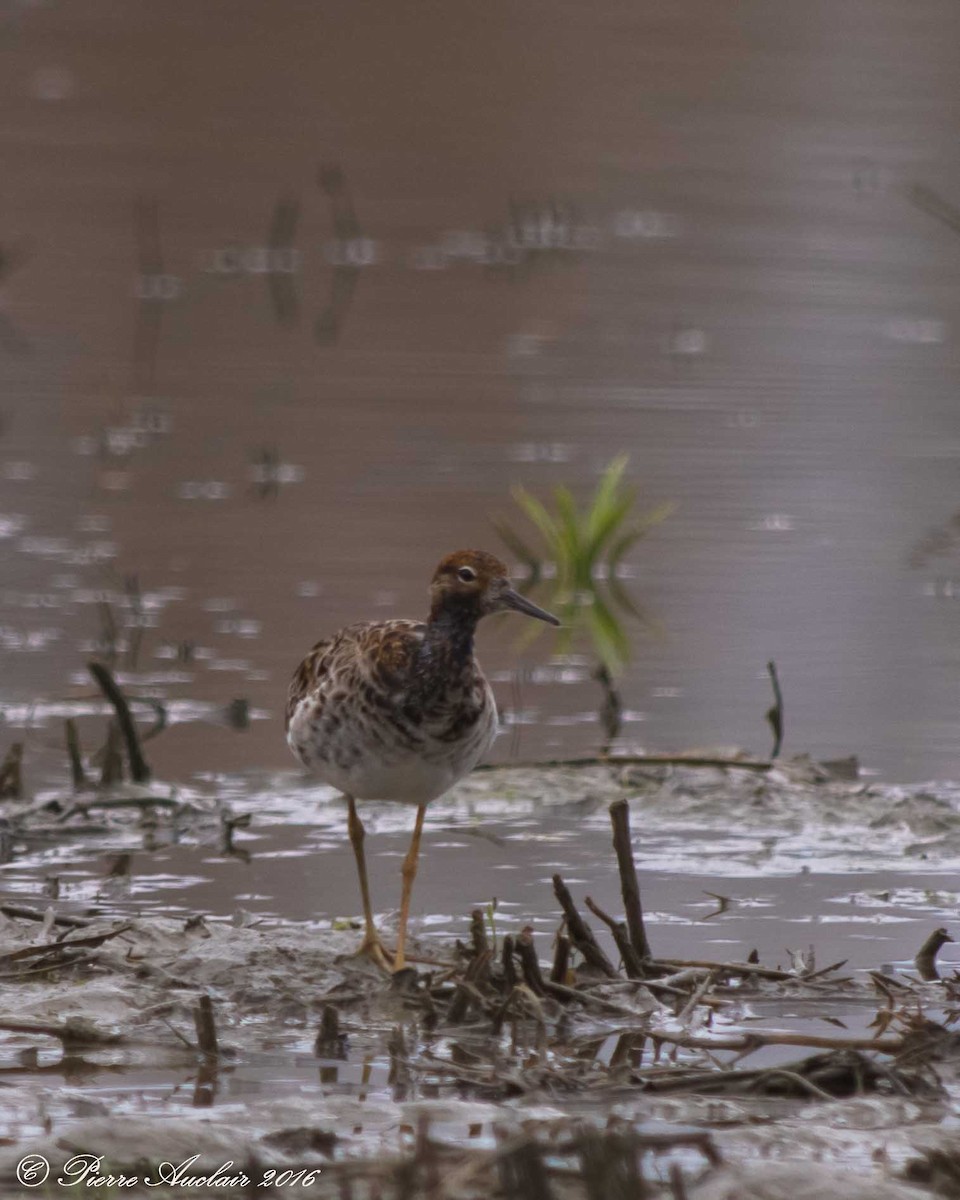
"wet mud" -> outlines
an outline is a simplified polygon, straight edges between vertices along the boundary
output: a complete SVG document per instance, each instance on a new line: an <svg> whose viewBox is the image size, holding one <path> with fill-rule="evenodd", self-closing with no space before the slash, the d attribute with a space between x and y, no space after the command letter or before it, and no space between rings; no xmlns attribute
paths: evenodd
<svg viewBox="0 0 960 1200"><path fill-rule="evenodd" d="M842 955L830 923L805 931L802 948L752 954L702 937L697 955L658 908L657 871L677 846L718 863L711 920L722 923L743 901L724 895L722 862L745 852L717 842L765 843L758 884L800 854L828 856L889 876L889 889L850 900L859 909L895 904L904 869L953 870L960 810L951 787L885 788L803 759L785 763L711 766L631 763L477 772L449 802L473 820L512 808L519 825L533 813L542 829L562 828L564 813L591 832L592 877L572 858L536 883L537 911L470 900L440 923L423 914L415 924L414 968L393 979L354 954L361 934L350 916L296 921L265 912L185 912L137 901L124 887L123 850L96 895L6 893L0 926L0 1115L3 1194L18 1195L17 1168L27 1154L42 1155L56 1170L83 1173L85 1194L112 1195L106 1175L136 1180L131 1194L184 1194L244 1195L281 1187L284 1195L383 1197L816 1196L954 1196L960 1167L951 1134L958 1094L960 979L942 938L925 959L888 961L883 941L858 940ZM283 821L284 803L270 816L261 801L211 788L184 793L154 782L83 793L51 792L4 805L6 833L41 873L50 853L84 853L92 845L201 844L229 863L256 856L258 824ZM636 862L647 953L642 953L623 879ZM313 803L316 820L343 821L338 806L290 784L289 803ZM627 865L614 852L611 807L629 820ZM915 952L934 930L932 901L909 927ZM348 913L357 905L352 893L339 898ZM388 942L393 916L382 914Z"/></svg>

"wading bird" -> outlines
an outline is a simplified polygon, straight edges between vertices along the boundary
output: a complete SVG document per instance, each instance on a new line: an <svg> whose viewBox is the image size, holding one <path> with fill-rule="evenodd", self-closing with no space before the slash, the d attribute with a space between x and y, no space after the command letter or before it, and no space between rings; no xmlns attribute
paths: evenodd
<svg viewBox="0 0 960 1200"><path fill-rule="evenodd" d="M509 609L558 626L559 620L516 592L510 585L506 567L493 554L466 549L446 556L431 579L429 616L425 622L402 619L356 623L317 643L299 666L291 682L286 711L287 740L293 752L311 772L343 793L348 802L348 827L358 871L366 930L360 950L386 969L400 970L405 964L406 929L426 807L476 766L492 743L498 726L493 694L473 653L476 624L486 615ZM402 890L396 953L392 956L382 944L374 924L363 845L365 833L355 802L366 799L402 802L417 806L412 840L402 868Z"/></svg>

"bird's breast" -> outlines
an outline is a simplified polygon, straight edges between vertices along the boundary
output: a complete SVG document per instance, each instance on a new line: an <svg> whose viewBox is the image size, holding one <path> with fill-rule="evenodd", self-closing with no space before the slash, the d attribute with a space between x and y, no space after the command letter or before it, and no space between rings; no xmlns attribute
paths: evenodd
<svg viewBox="0 0 960 1200"><path fill-rule="evenodd" d="M478 671L473 679L427 696L421 690L392 687L388 693L364 688L328 689L326 693L305 698L292 713L287 739L295 755L322 780L359 799L396 800L419 804L435 799L476 766L495 738L497 727L496 705L488 683Z"/></svg>

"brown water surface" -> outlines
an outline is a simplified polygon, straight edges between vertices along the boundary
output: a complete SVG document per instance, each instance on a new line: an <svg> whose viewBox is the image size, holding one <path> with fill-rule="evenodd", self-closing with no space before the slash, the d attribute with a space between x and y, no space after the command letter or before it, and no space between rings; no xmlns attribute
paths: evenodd
<svg viewBox="0 0 960 1200"><path fill-rule="evenodd" d="M290 670L313 640L350 619L423 613L426 582L438 555L460 545L498 546L490 515L511 512L510 485L590 491L605 463L624 450L646 506L673 500L678 508L628 559L627 583L662 632L636 631L634 660L624 678L624 749L741 744L767 752L768 658L777 660L786 695L787 749L827 757L853 752L887 778L957 777L960 770L956 588L960 361L955 353L960 245L951 202L960 197L956 6L948 3L648 4L396 5L105 0L87 6L9 0L0 7L3 190L0 196L0 635L5 745L25 731L27 787L65 782L61 718L92 692L83 663L112 646L129 692L163 700L173 725L148 748L158 777L236 789L261 814L271 809L257 772L293 771L278 723ZM555 662L546 639L519 651L516 618L485 627L481 647L508 721L500 761L591 752L599 741L589 657ZM293 819L239 883L220 865L209 879L202 849L181 846L149 864L151 904L169 876L173 905L310 917L316 897L267 865L320 835ZM420 884L427 909L453 918L492 893L493 860L466 885L437 848ZM76 847L49 852L33 847L7 883L28 892L63 863L82 882L100 874ZM680 909L701 879L678 862L664 863L658 907ZM563 844L562 865L577 870L595 850L542 817ZM338 813L328 859L350 868ZM233 728L226 705L247 701L249 727ZM541 886L550 869L531 858L526 886ZM80 729L89 750L103 735L93 716ZM821 875L814 909L821 915L832 885ZM536 914L553 902L513 895ZM736 947L756 944L756 922Z"/></svg>
<svg viewBox="0 0 960 1200"><path fill-rule="evenodd" d="M633 591L661 622L661 638L640 634L625 682L625 743L657 749L724 742L767 749L765 661L776 658L786 689L788 746L826 756L853 751L888 777L953 776L960 766L953 537L960 431L956 324L960 244L948 204L960 196L954 51L960 16L952 3L644 4L460 6L227 2L162 5L116 0L81 6L8 0L0 12L2 322L0 476L2 700L28 702L68 692L100 628L96 600L134 574L150 608L137 669L166 696L220 704L242 695L270 716L242 736L183 725L156 743L157 766L169 776L287 762L276 720L289 671L310 641L350 618L423 612L425 582L439 554L459 545L497 546L489 515L508 510L511 483L542 491L562 481L584 494L613 454L626 450L645 501L679 508L630 558ZM518 657L506 620L481 639L504 705L522 711L521 734L501 743L500 757L579 752L596 745L595 693L584 668L549 672L546 641L523 653L520 688L509 679Z"/></svg>

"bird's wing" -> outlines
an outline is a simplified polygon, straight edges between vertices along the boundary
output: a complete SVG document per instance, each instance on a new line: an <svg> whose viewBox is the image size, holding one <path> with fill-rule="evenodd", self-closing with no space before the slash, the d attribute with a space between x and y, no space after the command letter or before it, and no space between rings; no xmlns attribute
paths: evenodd
<svg viewBox="0 0 960 1200"><path fill-rule="evenodd" d="M287 728L300 702L311 698L322 703L325 693L336 685L344 685L351 691L362 681L369 682L385 693L403 687L409 678L426 627L423 623L411 620L396 619L391 621L359 623L345 627L332 637L317 642L300 664L291 680L286 710L286 724Z"/></svg>
<svg viewBox="0 0 960 1200"><path fill-rule="evenodd" d="M327 663L328 653L336 641L336 636L317 642L296 669L289 685L287 703L285 713L285 727L289 729L291 719L299 704L318 690L327 674Z"/></svg>
<svg viewBox="0 0 960 1200"><path fill-rule="evenodd" d="M397 619L367 626L358 642L360 668L364 676L384 694L403 688L409 683L426 628L423 623L410 620Z"/></svg>

